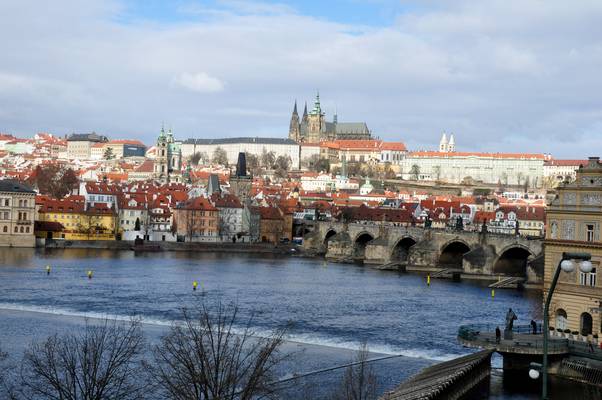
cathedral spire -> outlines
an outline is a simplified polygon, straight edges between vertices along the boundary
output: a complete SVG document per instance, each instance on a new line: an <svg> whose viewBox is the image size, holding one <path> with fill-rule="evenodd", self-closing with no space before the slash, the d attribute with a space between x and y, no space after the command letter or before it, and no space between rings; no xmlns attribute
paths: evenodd
<svg viewBox="0 0 602 400"><path fill-rule="evenodd" d="M297 108L297 100L295 100L294 105L293 115L298 115Z"/></svg>
<svg viewBox="0 0 602 400"><path fill-rule="evenodd" d="M305 102L304 110L303 115L304 118L306 118L308 114L307 107L307 102Z"/></svg>

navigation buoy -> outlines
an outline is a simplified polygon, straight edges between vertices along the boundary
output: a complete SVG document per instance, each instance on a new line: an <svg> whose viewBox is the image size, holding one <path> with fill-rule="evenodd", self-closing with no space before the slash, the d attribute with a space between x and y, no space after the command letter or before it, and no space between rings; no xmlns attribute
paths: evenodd
<svg viewBox="0 0 602 400"><path fill-rule="evenodd" d="M430 274L427 274L427 286L430 286Z"/></svg>
<svg viewBox="0 0 602 400"><path fill-rule="evenodd" d="M493 288L491 291L491 298L493 299L495 296L495 291Z"/></svg>
<svg viewBox="0 0 602 400"><path fill-rule="evenodd" d="M49 275L51 271L51 267L48 265L47 264L46 269L47 275Z"/></svg>
<svg viewBox="0 0 602 400"><path fill-rule="evenodd" d="M198 283L196 280L194 280L192 286L193 284L193 291L196 291Z"/></svg>
<svg viewBox="0 0 602 400"><path fill-rule="evenodd" d="M93 271L92 270L88 270L87 273L88 279L92 279L93 275Z"/></svg>

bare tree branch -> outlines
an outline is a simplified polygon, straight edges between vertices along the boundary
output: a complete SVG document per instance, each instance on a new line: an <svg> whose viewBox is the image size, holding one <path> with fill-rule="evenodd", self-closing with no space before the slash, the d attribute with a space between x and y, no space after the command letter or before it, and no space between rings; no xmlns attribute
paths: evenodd
<svg viewBox="0 0 602 400"><path fill-rule="evenodd" d="M202 300L196 310L182 309L183 322L174 324L154 350L154 363L147 366L163 391L165 397L176 400L207 400L211 399L228 400L238 399L249 400L272 394L274 389L272 385L274 369L284 358L278 353L288 326L278 330L266 338L258 337L251 328L252 317L245 321L241 321L237 304L225 305L220 302L211 311Z"/></svg>
<svg viewBox="0 0 602 400"><path fill-rule="evenodd" d="M144 376L140 361L141 353L144 347L144 338L138 321L132 320L129 324L106 320L99 324L92 324L87 321L85 328L81 333L49 336L45 341L31 344L25 353L21 370L23 389L26 398L68 400L86 400L139 399L143 398Z"/></svg>

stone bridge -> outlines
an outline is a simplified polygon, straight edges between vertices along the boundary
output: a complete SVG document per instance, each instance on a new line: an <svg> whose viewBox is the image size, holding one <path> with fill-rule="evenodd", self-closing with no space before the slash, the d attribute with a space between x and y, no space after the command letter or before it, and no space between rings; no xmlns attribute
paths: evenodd
<svg viewBox="0 0 602 400"><path fill-rule="evenodd" d="M519 236L498 234L415 227L394 226L387 224L371 224L328 222L318 222L313 231L306 234L304 238L304 246L306 250L325 255L329 259L344 262L362 262L368 264L382 264L395 263L415 267L428 267L447 268L468 274L513 276L524 277L531 283L540 282L543 274L543 240L534 240Z"/></svg>

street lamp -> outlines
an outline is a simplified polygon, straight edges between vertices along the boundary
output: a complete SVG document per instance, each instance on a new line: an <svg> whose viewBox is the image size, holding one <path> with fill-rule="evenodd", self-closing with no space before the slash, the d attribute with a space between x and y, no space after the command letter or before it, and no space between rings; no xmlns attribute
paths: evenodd
<svg viewBox="0 0 602 400"><path fill-rule="evenodd" d="M549 317L549 308L552 296L556 286L561 270L570 273L575 269L575 263L579 261L579 267L582 272L587 273L592 271L592 263L590 262L591 256L589 253L583 253L563 252L562 258L557 267L547 295L544 308L543 323L543 360L541 369L542 379L542 399L547 399L547 367L548 357ZM532 377L539 374L532 374L530 370L530 376Z"/></svg>

